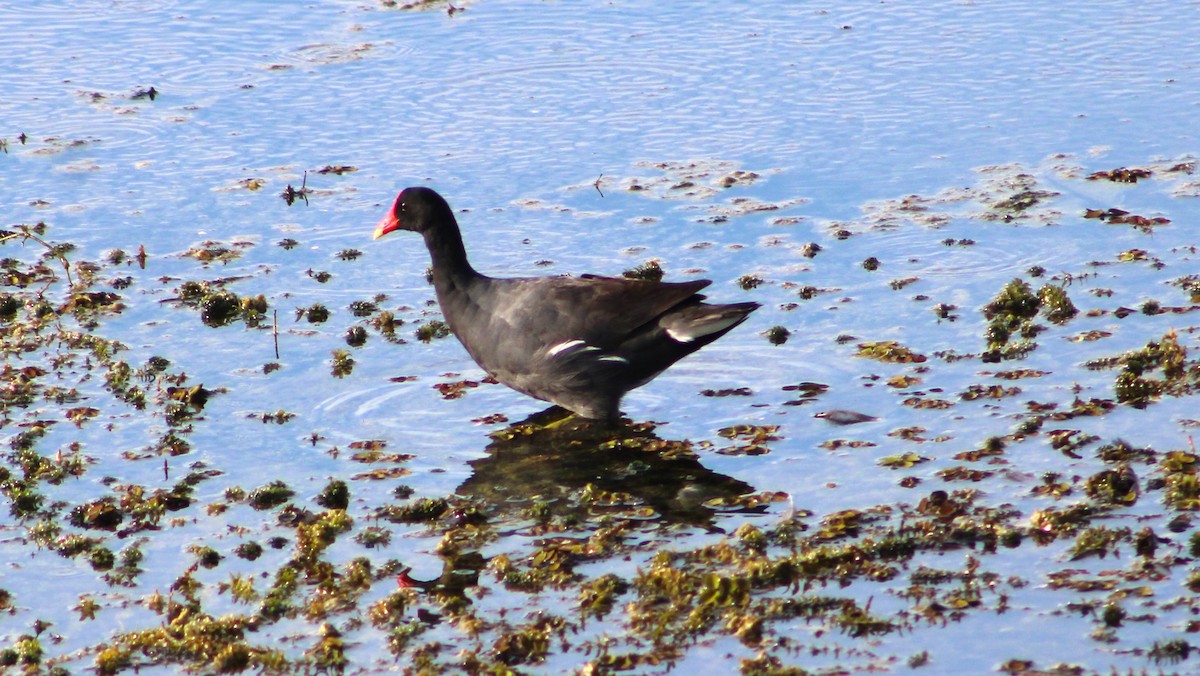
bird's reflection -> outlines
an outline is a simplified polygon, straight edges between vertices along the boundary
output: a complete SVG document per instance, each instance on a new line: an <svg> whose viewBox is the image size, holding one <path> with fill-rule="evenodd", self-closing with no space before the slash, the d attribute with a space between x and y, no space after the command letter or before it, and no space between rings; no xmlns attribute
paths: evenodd
<svg viewBox="0 0 1200 676"><path fill-rule="evenodd" d="M531 535L542 543L557 539L583 540L607 526L637 524L636 528L697 527L712 532L723 532L714 522L720 513L765 511L772 496L755 495L750 484L703 467L690 442L664 439L656 434L654 423L598 423L573 416L556 406L492 434L486 456L469 463L474 471L455 491L465 502L455 509L452 522L468 533L478 524L499 525L499 533ZM400 587L434 592L447 608L470 602L464 591L478 584L479 576L488 564L473 536L459 537L446 533L436 550L444 565L441 576L432 580L413 579L406 568L396 577ZM430 616L422 620L434 624L438 619Z"/></svg>
<svg viewBox="0 0 1200 676"><path fill-rule="evenodd" d="M562 409L553 407L493 434L485 457L470 462L474 474L456 490L461 496L481 499L503 511L524 509L534 504L560 518L571 516L582 523L606 516L652 522L695 526L718 531L713 522L718 511L762 511L766 506L738 499L752 492L752 485L703 467L690 442L659 438L652 423L605 425L575 417L563 417Z"/></svg>

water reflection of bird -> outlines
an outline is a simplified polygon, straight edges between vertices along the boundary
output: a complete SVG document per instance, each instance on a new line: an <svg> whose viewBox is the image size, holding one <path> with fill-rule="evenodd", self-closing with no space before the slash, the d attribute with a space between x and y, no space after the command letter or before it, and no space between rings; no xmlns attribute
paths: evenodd
<svg viewBox="0 0 1200 676"><path fill-rule="evenodd" d="M720 305L706 304L698 292L712 282L705 280L671 283L603 277L595 275L499 279L479 274L468 262L459 227L448 203L432 189L418 187L403 189L374 232L375 239L397 229L421 233L431 254L433 285L446 322L475 361L498 381L527 395L562 406L586 418L616 420L623 394L650 381L672 364L726 334L760 306L752 301Z"/></svg>
<svg viewBox="0 0 1200 676"><path fill-rule="evenodd" d="M749 483L705 468L689 442L664 439L656 435L653 423L639 423L622 427L615 436L594 434L583 420L568 421L549 429L539 419L550 414L544 411L505 429L492 433L486 456L470 461L472 474L456 491L459 495L480 499L500 512L524 513L535 503L545 512L543 516L582 524L606 518L642 522L648 526L683 524L720 532L713 519L723 513L762 513L768 506Z"/></svg>

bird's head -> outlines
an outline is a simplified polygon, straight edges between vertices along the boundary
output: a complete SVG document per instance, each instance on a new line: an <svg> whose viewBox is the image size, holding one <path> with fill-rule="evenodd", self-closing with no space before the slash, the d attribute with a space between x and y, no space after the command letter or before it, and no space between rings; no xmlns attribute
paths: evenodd
<svg viewBox="0 0 1200 676"><path fill-rule="evenodd" d="M445 222L454 223L453 214L447 202L434 190L424 187L410 187L400 191L391 208L378 223L373 234L373 239L377 239L395 230L404 230L422 233Z"/></svg>

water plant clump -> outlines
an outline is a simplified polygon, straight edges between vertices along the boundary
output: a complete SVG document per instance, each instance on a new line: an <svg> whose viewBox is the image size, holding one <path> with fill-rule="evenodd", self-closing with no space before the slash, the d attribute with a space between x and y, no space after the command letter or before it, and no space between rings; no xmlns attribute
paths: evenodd
<svg viewBox="0 0 1200 676"><path fill-rule="evenodd" d="M285 503L292 498L296 493L283 482L276 480L251 491L246 497L247 502L256 509L261 510L271 509Z"/></svg>
<svg viewBox="0 0 1200 676"><path fill-rule="evenodd" d="M660 264L657 260L650 260L631 269L627 270L622 273L625 278L650 281L661 281L665 274Z"/></svg>
<svg viewBox="0 0 1200 676"><path fill-rule="evenodd" d="M1048 320L1056 324L1063 324L1077 315L1078 311L1068 296L1064 287L1056 285L1044 285L1037 291L1037 297L1042 310Z"/></svg>
<svg viewBox="0 0 1200 676"><path fill-rule="evenodd" d="M985 332L985 339L989 352L995 360L1021 357L1033 347L1029 341L1039 330L1032 320L1037 314L1040 307L1040 301L1027 283L1018 278L1009 282L992 301L985 305L982 311L989 323ZM1010 340L1015 336L1020 336L1020 341L1010 347Z"/></svg>
<svg viewBox="0 0 1200 676"><path fill-rule="evenodd" d="M1119 402L1138 408L1144 408L1155 400L1166 394L1179 396L1193 392L1200 383L1200 365L1187 361L1187 351L1179 342L1176 333L1172 330L1156 341L1151 341L1143 348L1121 355L1114 362L1122 367L1116 378L1114 392ZM1154 373L1160 373L1162 377L1154 377Z"/></svg>
<svg viewBox="0 0 1200 676"><path fill-rule="evenodd" d="M882 362L893 363L923 363L928 358L895 341L888 341L859 343L857 356L864 357Z"/></svg>
<svg viewBox="0 0 1200 676"><path fill-rule="evenodd" d="M420 341L426 343L449 336L451 333L449 326L444 322L440 320L430 320L418 326L414 333L415 337Z"/></svg>
<svg viewBox="0 0 1200 676"><path fill-rule="evenodd" d="M209 327L221 327L240 319L250 327L257 327L263 322L269 307L266 298L262 295L241 297L225 288L225 282L220 281L212 282L189 281L183 283L177 290L178 300L186 306L199 310L201 321Z"/></svg>
<svg viewBox="0 0 1200 676"><path fill-rule="evenodd" d="M783 326L774 326L763 333L772 345L781 345L787 342L792 332Z"/></svg>

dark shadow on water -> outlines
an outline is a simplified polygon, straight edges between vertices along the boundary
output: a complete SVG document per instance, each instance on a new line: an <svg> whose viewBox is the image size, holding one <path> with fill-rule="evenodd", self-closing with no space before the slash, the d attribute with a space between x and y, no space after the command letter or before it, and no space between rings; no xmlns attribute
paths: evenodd
<svg viewBox="0 0 1200 676"><path fill-rule="evenodd" d="M719 532L713 521L718 512L763 511L765 505L739 506L738 498L754 491L750 484L703 467L690 442L664 439L656 435L654 423L605 424L562 415L562 410L554 407L492 434L486 457L469 462L475 473L456 490L460 495L484 500L503 512L523 510L535 505L556 518L573 518L581 524L607 517L640 520L659 525L688 525Z"/></svg>

